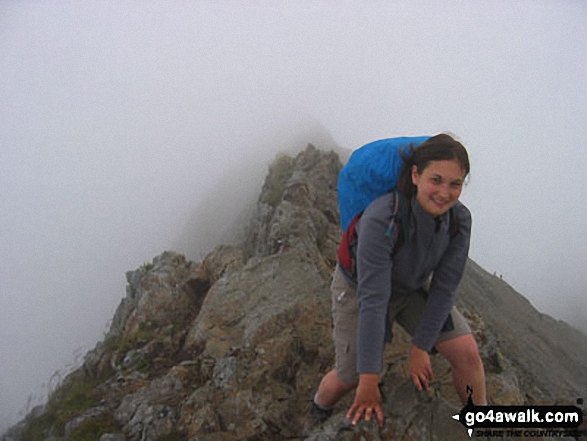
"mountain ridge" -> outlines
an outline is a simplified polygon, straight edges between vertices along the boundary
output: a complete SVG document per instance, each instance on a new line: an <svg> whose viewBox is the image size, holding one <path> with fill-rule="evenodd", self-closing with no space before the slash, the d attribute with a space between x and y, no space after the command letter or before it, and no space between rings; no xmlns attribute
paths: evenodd
<svg viewBox="0 0 587 441"><path fill-rule="evenodd" d="M96 439L102 441L186 439L192 441L301 439L304 417L319 378L333 366L334 354L331 337L329 281L334 267L340 232L335 183L342 164L337 153L309 146L296 156L280 155L270 166L243 244L235 246L220 245L198 263L169 250L136 270L127 272L127 288L104 340L86 354L83 365L68 376L43 407L37 408L2 437L3 441L29 440ZM488 397L491 404L573 404L587 392L587 378L583 374L587 357L587 337L570 326L541 313L511 287L469 260L456 300L475 333L487 371ZM307 438L317 440L451 439L465 435L464 427L449 418L462 407L451 384L449 364L435 356L432 363L437 378L429 395L416 392L404 369L411 339L398 327L393 345L386 347L382 389L386 397L386 424L382 432L366 422L350 428L344 416L351 397L346 397L329 420Z"/></svg>

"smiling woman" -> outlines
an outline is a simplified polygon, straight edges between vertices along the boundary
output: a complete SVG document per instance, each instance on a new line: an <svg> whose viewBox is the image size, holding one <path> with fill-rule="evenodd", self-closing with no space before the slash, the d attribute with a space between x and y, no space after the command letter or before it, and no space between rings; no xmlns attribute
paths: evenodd
<svg viewBox="0 0 587 441"><path fill-rule="evenodd" d="M345 271L341 259L335 272L331 288L336 356L336 367L324 377L314 398L314 404L306 425L307 431L330 415L330 409L348 392L356 387L355 401L346 415L356 424L363 417L368 421L373 417L383 426L383 411L377 379L382 370L384 341L391 341L391 325L395 320L413 337L409 358L409 374L418 390L427 389L433 376L429 353L436 350L450 362L454 375L454 385L463 403L468 399L467 389L470 385L475 392L472 400L479 404L486 403L484 370L477 346L467 322L454 305L456 291L464 271L469 249L471 217L468 209L458 201L464 181L470 169L468 154L463 145L448 135L442 134L428 139L417 147L411 145L408 152L400 150L403 161L397 188L375 199L357 219L352 252L357 271Z"/></svg>

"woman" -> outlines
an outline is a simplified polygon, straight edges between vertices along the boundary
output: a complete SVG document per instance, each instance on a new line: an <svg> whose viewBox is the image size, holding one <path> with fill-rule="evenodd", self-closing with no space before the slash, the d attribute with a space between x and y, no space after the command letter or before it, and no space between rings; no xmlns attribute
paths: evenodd
<svg viewBox="0 0 587 441"><path fill-rule="evenodd" d="M323 378L314 399L310 420L318 422L328 417L334 404L345 394L356 387L355 399L346 416L355 424L363 417L368 421L375 417L381 426L384 420L378 381L382 369L384 340L390 336L390 323L396 321L413 336L409 359L409 374L418 390L427 390L433 377L429 353L436 350L451 363L455 387L464 404L468 397L467 386L471 386L475 405L486 404L484 370L475 340L464 318L454 306L455 294L465 268L469 246L471 222L470 211L458 200L469 171L468 155L463 145L445 133L430 138L404 157L396 191L383 195L370 204L357 222L356 278L337 266L331 287L333 300L334 338L336 353L336 367ZM399 193L408 201L409 231L397 247L399 228L394 228L389 235L389 226L393 224L395 200Z"/></svg>

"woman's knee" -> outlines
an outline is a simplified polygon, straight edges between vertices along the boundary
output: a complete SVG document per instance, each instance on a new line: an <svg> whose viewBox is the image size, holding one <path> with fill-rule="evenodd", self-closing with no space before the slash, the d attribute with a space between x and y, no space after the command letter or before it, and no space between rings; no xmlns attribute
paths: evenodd
<svg viewBox="0 0 587 441"><path fill-rule="evenodd" d="M477 346L469 348L464 352L463 357L463 364L468 367L474 368L478 368L483 367L483 363Z"/></svg>
<svg viewBox="0 0 587 441"><path fill-rule="evenodd" d="M356 387L357 383L355 382L351 382L343 380L335 369L333 369L324 377L323 381L327 387L338 392L343 393L347 392L351 390Z"/></svg>
<svg viewBox="0 0 587 441"><path fill-rule="evenodd" d="M483 365L477 344L471 334L467 334L454 339L439 343L436 347L439 351L453 366L466 369L482 367Z"/></svg>

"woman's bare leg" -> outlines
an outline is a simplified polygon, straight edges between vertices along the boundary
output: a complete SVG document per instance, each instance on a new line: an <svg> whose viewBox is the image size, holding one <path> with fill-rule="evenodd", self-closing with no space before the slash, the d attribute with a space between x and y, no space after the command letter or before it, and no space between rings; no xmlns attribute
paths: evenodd
<svg viewBox="0 0 587 441"><path fill-rule="evenodd" d="M448 360L452 367L453 382L460 398L464 405L468 400L467 385L473 389L472 397L475 405L487 405L485 375L483 365L476 342L471 334L467 334L448 340L436 344L436 350Z"/></svg>

